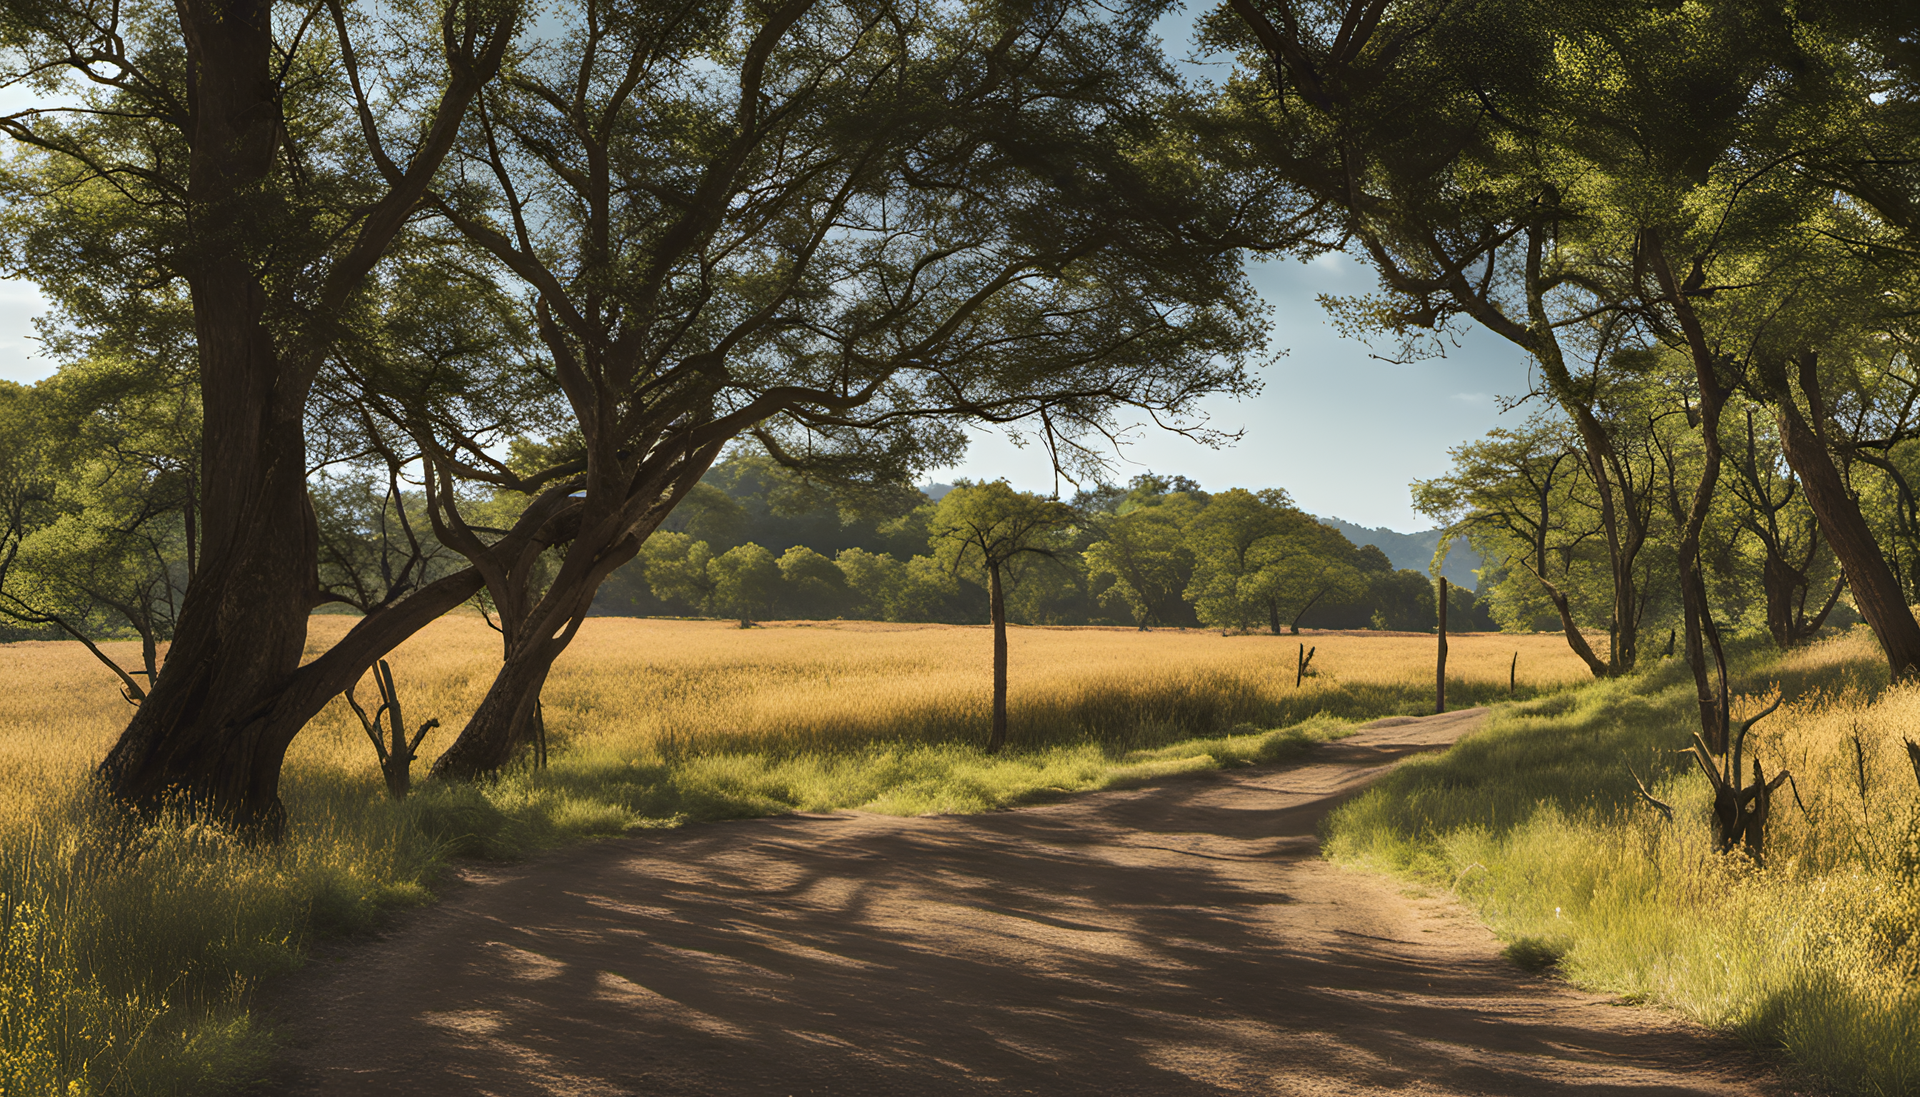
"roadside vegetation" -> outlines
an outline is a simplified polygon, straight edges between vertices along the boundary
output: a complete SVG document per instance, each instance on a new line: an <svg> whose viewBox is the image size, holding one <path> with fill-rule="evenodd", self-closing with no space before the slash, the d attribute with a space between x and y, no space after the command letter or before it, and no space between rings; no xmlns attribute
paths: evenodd
<svg viewBox="0 0 1920 1097"><path fill-rule="evenodd" d="M279 844L238 841L225 829L174 818L109 839L83 789L86 773L124 721L125 703L86 649L74 642L0 644L0 765L16 776L0 794L0 858L5 944L0 963L0 1093L206 1093L259 1076L270 1045L251 1009L261 979L294 969L315 938L369 929L387 909L425 902L453 857L511 858L570 841L705 820L848 808L900 814L981 811L1038 798L1282 758L1365 717L1424 711L1431 702L1429 637L1311 634L1315 671L1296 684L1295 642L1194 631L1012 629L1009 748L987 757L991 633L983 628L833 622L740 630L728 621L591 620L545 690L549 766L515 766L493 781L459 785L429 782L404 801L389 800L374 752L350 708L336 700L295 744L285 769L290 831ZM440 620L390 659L410 722L441 718L421 749L431 760L488 689L500 641L475 614ZM1449 694L1460 704L1506 696L1511 656L1519 650L1518 697L1540 697L1585 675L1557 637L1456 637ZM353 619L317 617L308 654L317 656Z"/></svg>
<svg viewBox="0 0 1920 1097"><path fill-rule="evenodd" d="M1746 743L1771 772L1790 767L1804 812L1787 788L1773 801L1763 869L1743 854L1715 850L1709 783L1680 748L1698 707L1685 664L1670 659L1636 678L1609 681L1497 711L1486 727L1445 754L1414 758L1333 816L1328 827L1328 855L1349 865L1388 870L1460 896L1507 942L1507 955L1523 967L1558 971L1577 985L1668 1008L1786 1056L1794 1067L1839 1092L1892 1095L1920 1090L1920 786L1903 742L1920 724L1920 689L1908 682L1889 687L1884 656L1863 627L1785 655L1753 646L1733 652L1737 716L1752 716L1784 693L1782 708L1756 724ZM1671 822L1636 793L1635 773L1675 812Z"/></svg>

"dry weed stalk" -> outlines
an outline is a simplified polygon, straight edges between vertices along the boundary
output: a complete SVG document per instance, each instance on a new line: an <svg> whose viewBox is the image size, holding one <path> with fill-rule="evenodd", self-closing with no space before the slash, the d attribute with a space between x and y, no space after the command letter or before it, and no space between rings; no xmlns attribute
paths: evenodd
<svg viewBox="0 0 1920 1097"><path fill-rule="evenodd" d="M410 766L417 756L417 748L429 730L440 726L437 718L427 720L408 738L390 664L384 659L378 661L374 674L376 685L381 697L381 704L370 717L358 702L351 686L346 693L346 698L376 750L389 794L395 800L404 799L410 790ZM388 730L381 727L382 716L388 717Z"/></svg>

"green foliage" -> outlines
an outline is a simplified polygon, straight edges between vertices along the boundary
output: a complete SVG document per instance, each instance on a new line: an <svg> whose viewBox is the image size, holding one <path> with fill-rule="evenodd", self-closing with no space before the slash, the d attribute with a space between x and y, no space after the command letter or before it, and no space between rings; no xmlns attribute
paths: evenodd
<svg viewBox="0 0 1920 1097"><path fill-rule="evenodd" d="M835 562L805 546L795 545L787 550L777 561L780 577L779 603L785 612L797 617L821 618L834 616L848 601L849 580L846 574Z"/></svg>
<svg viewBox="0 0 1920 1097"><path fill-rule="evenodd" d="M1144 494L1137 488L1119 504L1116 515L1099 522L1095 532L1103 538L1086 548L1085 560L1090 582L1107 584L1099 599L1104 606L1124 607L1140 627L1186 625L1192 616L1182 596L1194 574L1194 554L1188 542L1188 530L1205 504L1190 491Z"/></svg>
<svg viewBox="0 0 1920 1097"><path fill-rule="evenodd" d="M986 577L976 547L962 558L952 525L957 506L920 494L847 497L807 482L763 458L737 456L719 464L601 594L598 611L671 615L719 613L707 562L743 544L789 545L778 561L782 577L772 601L749 616L975 623L987 619ZM1195 589L1196 522L1220 501L1213 519L1196 527L1204 534L1252 493L1210 495L1186 478L1142 474L1128 487L1085 491L1072 507L1041 500L1055 527L1034 533L1034 550L1013 553L1004 570L1009 620L1027 624L1131 623L1143 627L1192 627L1201 624L1187 595ZM1379 548L1349 544L1338 532L1284 507L1288 536L1260 545L1252 613L1256 624L1276 607L1303 627L1428 631L1435 621L1431 582L1417 572L1395 571ZM1469 593L1457 592L1455 629L1492 627ZM769 541L737 541L742 531L765 533ZM1019 495L1003 485L989 494L1008 493L996 507ZM977 492L987 485L964 485L956 490Z"/></svg>
<svg viewBox="0 0 1920 1097"><path fill-rule="evenodd" d="M1194 604L1202 622L1220 629L1245 629L1263 623L1279 635L1283 620L1296 632L1301 614L1320 601L1340 602L1359 600L1369 587L1356 562L1356 550L1340 533L1316 522L1293 507L1283 491L1269 490L1258 493L1232 489L1213 496L1189 526L1188 542L1195 560L1194 576L1184 596Z"/></svg>
<svg viewBox="0 0 1920 1097"><path fill-rule="evenodd" d="M783 571L772 554L757 544L748 543L731 549L707 562L707 570L712 587L711 604L719 611L738 618L743 628L751 624L754 617L765 613L779 595Z"/></svg>
<svg viewBox="0 0 1920 1097"><path fill-rule="evenodd" d="M659 598L681 601L701 614L712 609L717 587L717 578L708 565L712 562L710 549L705 541L696 540L686 533L655 533L642 547L639 559L646 580Z"/></svg>
<svg viewBox="0 0 1920 1097"><path fill-rule="evenodd" d="M1036 494L1014 490L1004 480L976 483L961 481L943 497L929 523L932 533L929 547L935 560L949 571L983 585L994 571L1011 587L1017 588L1028 573L1037 569L1041 560L1063 551L1063 534L1077 519L1069 506Z"/></svg>
<svg viewBox="0 0 1920 1097"><path fill-rule="evenodd" d="M0 461L0 621L57 630L56 634L90 640L132 636L142 641L144 666L132 675L157 672L157 647L169 639L184 590L194 568L198 494L198 404L190 372L163 373L110 358L74 362L31 388L11 385L0 391L0 436L9 455ZM129 696L138 698L145 687L122 674Z"/></svg>
<svg viewBox="0 0 1920 1097"><path fill-rule="evenodd" d="M1569 626L1604 629L1613 605L1613 577L1596 495L1578 437L1560 424L1539 416L1518 430L1498 428L1481 440L1452 449L1453 467L1445 476L1414 483L1414 507L1451 530L1465 533L1488 566L1482 583L1493 619L1511 631L1557 630ZM1641 570L1644 582L1653 562L1643 558ZM1643 465L1637 472L1644 481L1653 469Z"/></svg>

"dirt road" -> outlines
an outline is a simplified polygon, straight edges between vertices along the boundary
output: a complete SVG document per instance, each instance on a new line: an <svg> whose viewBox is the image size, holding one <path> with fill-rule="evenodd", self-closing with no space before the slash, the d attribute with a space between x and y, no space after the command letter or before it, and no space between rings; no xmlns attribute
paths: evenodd
<svg viewBox="0 0 1920 1097"><path fill-rule="evenodd" d="M533 864L469 872L444 900L381 939L318 962L275 998L289 1043L277 1092L300 1095L474 1094L541 1095L1299 1094L1780 1094L1742 1049L1704 1032L1519 972L1498 957L1496 941L1459 907L1320 860L1314 827L1331 807L1407 754L1449 743L1481 719L1479 711L1382 721L1290 768L1238 771L984 816L908 818L850 814L705 825L587 846Z"/></svg>

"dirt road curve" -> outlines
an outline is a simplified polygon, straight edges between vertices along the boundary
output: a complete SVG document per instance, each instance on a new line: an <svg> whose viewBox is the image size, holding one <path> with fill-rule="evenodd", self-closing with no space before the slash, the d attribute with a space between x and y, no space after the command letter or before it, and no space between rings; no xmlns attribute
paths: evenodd
<svg viewBox="0 0 1920 1097"><path fill-rule="evenodd" d="M1768 1094L1784 1092L1736 1045L1661 1017L1520 973L1497 956L1495 940L1458 907L1319 860L1314 827L1329 808L1407 754L1449 743L1479 722L1481 711L1383 721L1291 768L1240 771L990 815L907 819L855 814L715 824L591 845L534 864L466 873L466 882L384 938L318 962L275 996L289 1044L276 1092L301 1095L611 1095L1278 1094Z"/></svg>

